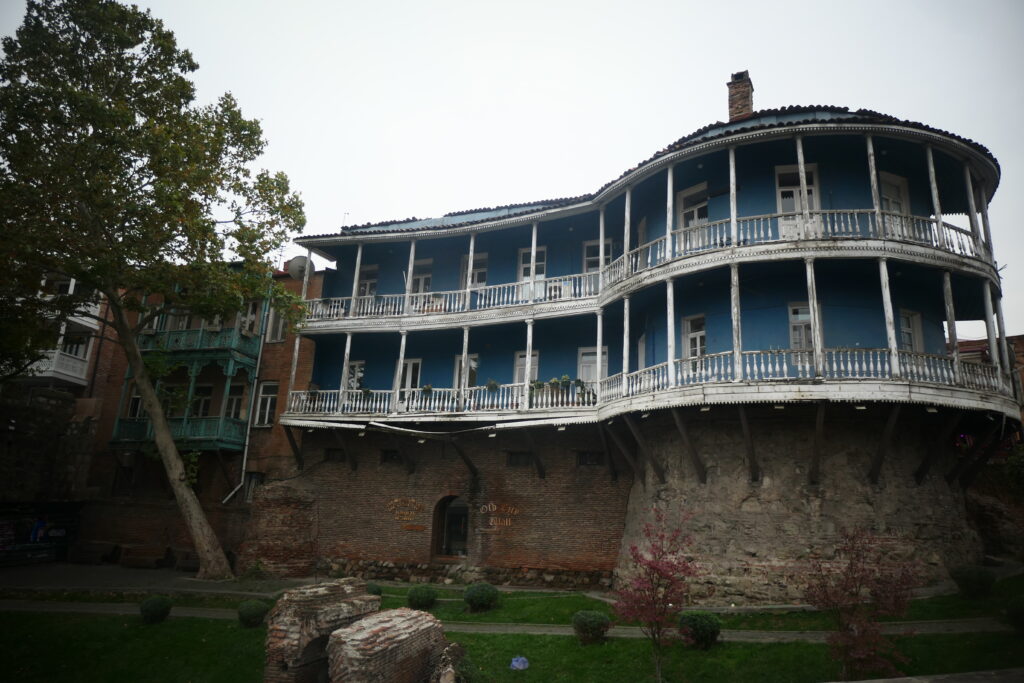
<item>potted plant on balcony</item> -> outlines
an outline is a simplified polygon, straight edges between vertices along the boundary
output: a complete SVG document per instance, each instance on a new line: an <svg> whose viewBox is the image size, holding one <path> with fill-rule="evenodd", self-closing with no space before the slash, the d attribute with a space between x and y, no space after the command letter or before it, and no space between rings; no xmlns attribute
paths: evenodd
<svg viewBox="0 0 1024 683"><path fill-rule="evenodd" d="M488 378L485 385L487 391L493 393L497 392L499 388L499 383L492 378Z"/></svg>
<svg viewBox="0 0 1024 683"><path fill-rule="evenodd" d="M568 374L564 374L560 380L560 387L564 390L568 390L572 384L572 380Z"/></svg>
<svg viewBox="0 0 1024 683"><path fill-rule="evenodd" d="M424 384L421 388L421 392L424 397L431 397L433 390L432 384Z"/></svg>

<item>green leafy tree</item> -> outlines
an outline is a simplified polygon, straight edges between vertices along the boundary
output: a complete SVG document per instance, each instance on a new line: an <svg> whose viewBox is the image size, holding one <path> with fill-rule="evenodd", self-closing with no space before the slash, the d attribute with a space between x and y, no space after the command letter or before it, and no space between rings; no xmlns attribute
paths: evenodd
<svg viewBox="0 0 1024 683"><path fill-rule="evenodd" d="M258 121L244 118L230 93L211 104L198 105L189 75L198 68L189 52L178 47L174 35L147 11L108 0L69 0L45 2L30 0L24 22L13 37L4 38L0 77L0 246L6 272L22 283L39 282L40 275L56 273L83 284L81 293L65 298L65 306L105 301L107 310L103 322L123 349L154 429L155 444L200 559L200 578L231 576L226 557L190 485L137 340L145 324L168 310L186 310L202 318L233 315L247 299L268 296L269 256L304 226L303 204L284 174L255 170L252 165L266 146ZM302 313L301 304L279 289L271 290L272 304L294 320ZM28 288L20 293L23 301L33 301L37 292Z"/></svg>

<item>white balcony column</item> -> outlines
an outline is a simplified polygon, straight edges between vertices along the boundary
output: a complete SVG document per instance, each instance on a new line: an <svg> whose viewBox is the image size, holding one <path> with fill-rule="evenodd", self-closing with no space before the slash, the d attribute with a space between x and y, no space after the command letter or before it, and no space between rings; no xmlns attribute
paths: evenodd
<svg viewBox="0 0 1024 683"><path fill-rule="evenodd" d="M533 222L531 230L531 252L530 261L529 280L530 302L535 301L536 297L536 260L537 252L538 232L539 222Z"/></svg>
<svg viewBox="0 0 1024 683"><path fill-rule="evenodd" d="M985 240L990 256L994 254L988 211L988 205L987 194L984 185L978 186L978 199L977 204L980 209L982 224Z"/></svg>
<svg viewBox="0 0 1024 683"><path fill-rule="evenodd" d="M1006 331L1001 302L1002 297L1000 295L995 301L996 318L998 326L998 335L999 351L1002 362L1002 366L1008 374L1013 372L1013 366L1010 361L1009 356L1006 337Z"/></svg>
<svg viewBox="0 0 1024 683"><path fill-rule="evenodd" d="M814 262L814 258L806 258L805 263L807 286L808 305L810 316L814 369L814 376L822 376L825 367L824 354L823 333L818 299L817 295Z"/></svg>
<svg viewBox="0 0 1024 683"><path fill-rule="evenodd" d="M297 332L294 336L291 365L290 368L289 379L286 396L290 397L294 387L300 348L301 334ZM304 270L301 292L301 300L306 301L307 296L310 273L315 267L311 257L311 250L307 248L306 257L306 266ZM236 341L241 327L240 324L235 326ZM262 335L265 331L261 329L258 331Z"/></svg>
<svg viewBox="0 0 1024 683"><path fill-rule="evenodd" d="M407 268L407 272L405 285L404 308L404 313L409 313L411 306L411 297L415 265L416 243L416 239L410 240L410 248Z"/></svg>
<svg viewBox="0 0 1024 683"><path fill-rule="evenodd" d="M883 309L885 322L887 342L890 358L890 368L891 376L895 378L900 376L899 352L896 333L894 312L892 304L889 276L886 257L878 259Z"/></svg>
<svg viewBox="0 0 1024 683"><path fill-rule="evenodd" d="M623 296L623 337L622 360L623 386L625 390L625 376L629 373L630 357L630 296Z"/></svg>
<svg viewBox="0 0 1024 683"><path fill-rule="evenodd" d="M399 404L402 374L404 366L404 360L406 347L407 335L407 331L401 331L399 356L393 379L392 396L392 412L396 412Z"/></svg>
<svg viewBox="0 0 1024 683"><path fill-rule="evenodd" d="M734 375L734 381L741 382L743 378L742 357L742 341L740 307L740 297L738 263L731 263L730 268L730 287L733 353Z"/></svg>
<svg viewBox="0 0 1024 683"><path fill-rule="evenodd" d="M806 238L811 238L815 236L811 234L811 224L809 202L809 196L806 177L806 168L803 145L803 137L799 135L795 136L799 178L800 184L800 193L802 208L802 214L804 226L803 235Z"/></svg>
<svg viewBox="0 0 1024 683"><path fill-rule="evenodd" d="M363 248L363 244L359 243L357 246L353 275L351 294L352 304L350 315L356 313L356 301L358 294L358 290L361 272L361 265Z"/></svg>
<svg viewBox="0 0 1024 683"><path fill-rule="evenodd" d="M948 338L948 343L953 362L954 382L959 385L961 382L961 373L954 307L951 285L951 275L949 271L943 271L943 290Z"/></svg>
<svg viewBox="0 0 1024 683"><path fill-rule="evenodd" d="M868 167L873 206L874 211L877 235L882 236L885 234L883 221L881 213L881 206L880 193L877 168L873 142L873 138L870 134L865 136L866 140Z"/></svg>
<svg viewBox="0 0 1024 683"><path fill-rule="evenodd" d="M468 387L469 337L470 328L466 325L463 329L463 333L461 359L461 365L460 380L458 390L464 395Z"/></svg>
<svg viewBox="0 0 1024 683"><path fill-rule="evenodd" d="M670 278L666 283L666 303L667 325L667 349L668 363L669 385L673 387L677 385L676 368L676 334L675 315L674 292L674 280Z"/></svg>
<svg viewBox="0 0 1024 683"><path fill-rule="evenodd" d="M965 162L963 167L964 173L965 188L968 204L968 214L972 235L978 255L985 253L978 223L973 185L969 163Z"/></svg>
<svg viewBox="0 0 1024 683"><path fill-rule="evenodd" d="M735 151L735 146L730 146L728 150L729 164L729 182L730 204L730 228L732 243L733 247L739 245L738 224L737 195L737 181Z"/></svg>
<svg viewBox="0 0 1024 683"><path fill-rule="evenodd" d="M533 364L532 354L533 348L533 333L534 319L529 319L525 321L527 326L526 345L526 352L524 368L524 386L529 387L532 380L533 370L532 364ZM526 394L528 397L528 388Z"/></svg>
<svg viewBox="0 0 1024 683"><path fill-rule="evenodd" d="M946 245L943 224L943 219L934 164L934 157L931 145L925 145L926 155L926 160L933 208L933 212L936 222L936 232L939 247L945 249Z"/></svg>
<svg viewBox="0 0 1024 683"><path fill-rule="evenodd" d="M465 284L465 299L464 310L468 310L470 306L470 291L472 287L472 282L474 266L475 252L475 241L476 233L471 233L470 238L467 259L467 268Z"/></svg>
<svg viewBox="0 0 1024 683"><path fill-rule="evenodd" d="M632 187L627 187L625 195L624 226L623 246L624 268L625 274L629 274L631 270L628 257L627 257L630 250L631 230L631 217Z"/></svg>
<svg viewBox="0 0 1024 683"><path fill-rule="evenodd" d="M352 333L346 333L346 340L343 358L343 365L339 387L339 408L342 404L348 387L349 379L349 373L352 339Z"/></svg>
<svg viewBox="0 0 1024 683"><path fill-rule="evenodd" d="M606 247L605 242L606 238L605 225L605 206L602 205L599 210L599 256L598 279L598 291L594 293L600 293L603 289L603 282L605 274L605 267Z"/></svg>
<svg viewBox="0 0 1024 683"><path fill-rule="evenodd" d="M666 258L671 259L675 258L674 235L674 166L670 165L667 170L666 183L666 228L667 246Z"/></svg>
<svg viewBox="0 0 1024 683"><path fill-rule="evenodd" d="M596 314L596 351L597 361L595 391L598 403L600 403L601 397L601 388L603 379L605 379L604 368L603 345L603 310L599 308Z"/></svg>
<svg viewBox="0 0 1024 683"><path fill-rule="evenodd" d="M994 323L994 309L992 301L991 287L987 280L982 280L983 294L983 300L985 315L985 324L988 342L989 354L992 364L996 367L997 373L1001 378L1001 373L1002 365L996 339L996 327Z"/></svg>

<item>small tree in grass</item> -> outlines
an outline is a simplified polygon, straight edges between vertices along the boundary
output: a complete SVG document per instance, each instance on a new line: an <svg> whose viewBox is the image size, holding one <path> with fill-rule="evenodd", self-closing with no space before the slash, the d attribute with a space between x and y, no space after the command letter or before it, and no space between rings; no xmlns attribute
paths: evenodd
<svg viewBox="0 0 1024 683"><path fill-rule="evenodd" d="M675 634L685 639L689 636L677 631L677 614L688 603L690 591L688 580L698 575L698 567L685 554L693 540L677 527L669 528L663 511L653 508L654 521L645 523L642 533L642 545L632 544L629 549L630 566L622 579L621 587L616 591L616 601L612 609L620 620L639 623L642 633L650 640L656 680L662 681L662 648ZM684 515L682 522L688 521L692 516Z"/></svg>
<svg viewBox="0 0 1024 683"><path fill-rule="evenodd" d="M827 639L833 658L840 662L842 679L850 680L876 673L891 676L900 674L893 661L903 663L906 659L889 639L882 635L879 619L886 616L901 616L907 611L911 590L920 577L916 564L896 558L883 539L864 529L842 531L835 561L827 561L817 558L812 560L809 573L805 578L805 599L820 610L833 612L837 619L837 630L829 634Z"/></svg>

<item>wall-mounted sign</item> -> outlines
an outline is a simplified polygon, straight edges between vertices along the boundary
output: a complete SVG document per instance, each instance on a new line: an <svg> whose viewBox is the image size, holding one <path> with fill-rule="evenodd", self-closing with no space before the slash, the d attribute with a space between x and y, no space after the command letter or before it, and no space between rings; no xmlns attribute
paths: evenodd
<svg viewBox="0 0 1024 683"><path fill-rule="evenodd" d="M424 510L424 504L412 498L394 498L387 503L385 508L388 513L392 514L394 519L400 521L412 521L418 513Z"/></svg>
<svg viewBox="0 0 1024 683"><path fill-rule="evenodd" d="M513 519L521 512L517 506L504 503L487 502L479 507L480 514L486 517L486 521L482 525L483 530L496 530L503 527L509 527L513 526Z"/></svg>

